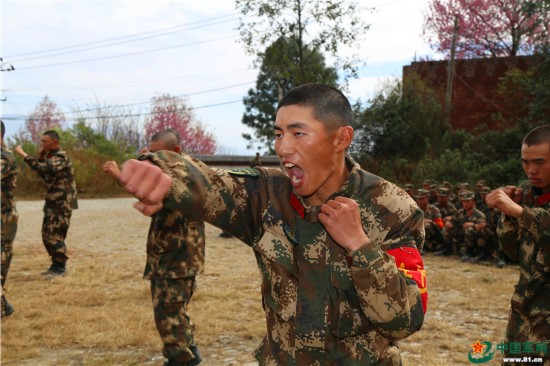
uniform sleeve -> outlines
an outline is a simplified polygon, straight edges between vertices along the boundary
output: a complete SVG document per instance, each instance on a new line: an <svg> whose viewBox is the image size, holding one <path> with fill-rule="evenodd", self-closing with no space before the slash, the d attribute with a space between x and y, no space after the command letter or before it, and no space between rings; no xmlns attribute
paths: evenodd
<svg viewBox="0 0 550 366"><path fill-rule="evenodd" d="M504 253L510 258L517 261L519 256L518 225L517 219L512 217L507 216L502 212L497 227L497 234L500 246Z"/></svg>
<svg viewBox="0 0 550 366"><path fill-rule="evenodd" d="M173 178L173 184L164 204L166 208L182 212L187 217L208 222L231 234L250 245L255 235L256 221L251 209L252 205L247 184L253 186L259 177L243 177L237 178L220 169L212 169L197 159L167 151L161 151L154 154L143 155L138 159L151 161Z"/></svg>
<svg viewBox="0 0 550 366"><path fill-rule="evenodd" d="M477 216L474 223L476 224L485 223L486 223L486 216L485 214L481 212L479 216Z"/></svg>
<svg viewBox="0 0 550 366"><path fill-rule="evenodd" d="M524 234L532 237L532 241L537 243L545 256L550 256L550 212L542 208L531 208L524 205L521 215L517 218L511 218L502 214L497 231L500 245L505 254L511 258L517 260L518 258L520 230L526 233Z"/></svg>
<svg viewBox="0 0 550 366"><path fill-rule="evenodd" d="M3 180L13 169L12 164L10 164L8 160L4 157L3 153L2 152L1 165L1 176Z"/></svg>
<svg viewBox="0 0 550 366"><path fill-rule="evenodd" d="M394 224L382 246L390 249L386 251L382 250L374 242L370 242L357 250L349 254L347 258L350 265L355 287L360 297L362 309L373 325L387 338L397 340L407 337L420 329L423 323L427 302L426 274L418 248L422 245L424 238L423 213L419 208L403 221Z"/></svg>
<svg viewBox="0 0 550 366"><path fill-rule="evenodd" d="M518 224L535 235L538 239L538 242L542 251L546 254L550 254L550 211L542 208L532 208L524 207L521 215L518 219Z"/></svg>
<svg viewBox="0 0 550 366"><path fill-rule="evenodd" d="M441 212L437 207L434 207L433 213L432 216L432 220L439 229L442 229L444 225Z"/></svg>
<svg viewBox="0 0 550 366"><path fill-rule="evenodd" d="M41 176L49 174L54 174L62 170L67 168L67 160L62 156L55 155L49 159L39 159L35 157L29 156L25 157L24 161L28 164L30 168L34 170Z"/></svg>

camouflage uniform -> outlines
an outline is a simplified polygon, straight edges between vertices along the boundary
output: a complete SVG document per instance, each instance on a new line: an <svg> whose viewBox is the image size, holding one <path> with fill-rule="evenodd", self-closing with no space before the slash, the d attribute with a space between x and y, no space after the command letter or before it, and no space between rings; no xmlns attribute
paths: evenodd
<svg viewBox="0 0 550 366"><path fill-rule="evenodd" d="M438 203L435 204L435 206L439 209L442 218L456 215L456 214L458 210L451 202L448 202L446 206L443 207L443 206Z"/></svg>
<svg viewBox="0 0 550 366"><path fill-rule="evenodd" d="M404 185L404 190L412 197L414 197L415 191L414 185L410 183L408 183Z"/></svg>
<svg viewBox="0 0 550 366"><path fill-rule="evenodd" d="M437 186L436 184L432 184L430 187L429 202L430 204L434 204L437 203Z"/></svg>
<svg viewBox="0 0 550 366"><path fill-rule="evenodd" d="M431 252L443 244L443 238L442 233L443 223L442 216L438 208L431 204L427 204L426 208L427 209L423 210L425 222L424 221L425 235L425 241L424 248L427 252ZM419 189L415 196L417 199L421 197L429 197L430 193L426 190L422 189ZM422 205L420 204L420 208L422 209ZM425 220L431 220L428 222Z"/></svg>
<svg viewBox="0 0 550 366"><path fill-rule="evenodd" d="M424 212L424 217L433 221L425 225L426 238L425 245L428 251L433 251L443 243L442 229L443 227L442 215L437 207L431 204L430 203Z"/></svg>
<svg viewBox="0 0 550 366"><path fill-rule="evenodd" d="M67 234L73 209L78 209L76 194L76 187L72 165L68 157L65 152L58 150L54 150L49 152L45 158L38 158L26 156L24 160L45 182L47 186L44 209L44 216L42 228L42 237L44 245L49 255L52 259L52 265L64 267L67 260L65 239Z"/></svg>
<svg viewBox="0 0 550 366"><path fill-rule="evenodd" d="M448 199L445 206L442 206L440 202L439 201L434 204L439 210L442 218L448 217L450 216L454 216L458 210L457 210L456 206L452 203L452 200L449 194L449 189L445 187L439 187L437 191L438 196L444 196L448 197Z"/></svg>
<svg viewBox="0 0 550 366"><path fill-rule="evenodd" d="M167 208L180 210L228 231L253 249L261 274L263 303L267 324L267 335L254 354L260 365L359 365L382 364L399 365L401 361L397 341L419 330L423 322L427 297L425 273L419 251L424 238L423 215L409 195L391 183L362 170L348 160L349 178L337 195L353 198L358 202L365 231L371 241L353 252L348 252L332 240L318 221L319 206L308 206L300 196L294 195L288 177L279 169L257 168L239 172L216 172L196 159L162 151L146 157L174 178L171 190L164 203Z"/></svg>
<svg viewBox="0 0 550 366"><path fill-rule="evenodd" d="M474 206L469 214L464 208L459 209L451 221L454 227L450 230L445 230L444 235L446 243L453 248L453 252L462 254L462 259L466 260L472 257L486 247L487 241L487 228L476 231L474 227L470 227L464 230L463 225L469 221L475 224L486 223L486 216ZM471 194L471 199L474 199L474 193L467 191L461 192L461 199L463 199L464 194Z"/></svg>
<svg viewBox="0 0 550 366"><path fill-rule="evenodd" d="M187 313L187 307L195 288L195 276L204 271L205 246L205 229L204 222L186 219L181 212L167 209L163 209L153 215L149 231L147 245L147 260L143 278L150 279L155 322L160 336L163 342L163 355L170 360L190 364L198 364L201 360L193 338L193 325Z"/></svg>
<svg viewBox="0 0 550 366"><path fill-rule="evenodd" d="M486 226L487 245L486 248L488 252L487 254L495 261L498 267L501 267L505 265L504 254L500 248L499 248L497 235L496 232L500 215L500 213L497 209L488 207L485 201L485 197L490 191L490 187L484 187L480 192L479 205L477 206L479 210L483 212L486 217L487 228Z"/></svg>
<svg viewBox="0 0 550 366"><path fill-rule="evenodd" d="M520 187L524 190L523 210L521 216L517 219L502 215L499 221L497 232L500 244L505 253L511 258L518 260L520 269L520 277L511 301L511 307L506 334L507 342L545 342L550 343L550 193L542 194L541 190L531 186L529 182ZM546 354L544 365L550 365L550 355ZM524 355L509 354L508 357L521 357ZM532 353L523 356L536 357ZM541 352L540 357L545 356Z"/></svg>
<svg viewBox="0 0 550 366"><path fill-rule="evenodd" d="M457 208L451 203L449 193L449 189L445 187L440 187L438 190L438 196L445 196L449 197L444 207L439 201L434 205L439 209L444 225L445 223L445 218L452 217L456 216L458 212ZM448 255L452 254L452 250L453 232L454 228L449 231L449 230L444 227L442 229L443 242L436 248L437 252L434 254L441 255Z"/></svg>
<svg viewBox="0 0 550 366"><path fill-rule="evenodd" d="M13 154L2 145L1 150L1 220L2 227L1 230L1 285L2 289L1 310L2 316L9 315L6 311L10 306L6 305L7 301L4 295L4 287L13 254L13 242L17 231L18 215L16 208L15 197L15 192L17 176L17 164Z"/></svg>

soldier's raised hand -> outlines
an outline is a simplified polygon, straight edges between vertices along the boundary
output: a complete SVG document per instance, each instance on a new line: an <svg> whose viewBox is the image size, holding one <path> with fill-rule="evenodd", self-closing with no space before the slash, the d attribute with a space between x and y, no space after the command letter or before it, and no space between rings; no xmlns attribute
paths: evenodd
<svg viewBox="0 0 550 366"><path fill-rule="evenodd" d="M515 217L519 217L524 209L518 203L522 197L522 193L521 189L517 189L511 186L507 186L507 187L495 189L486 196L485 200L488 206L492 208L496 208L502 212L509 216Z"/></svg>
<svg viewBox="0 0 550 366"><path fill-rule="evenodd" d="M172 178L166 174L158 167L149 162L132 159L127 161L122 165L122 169L118 178L119 181L126 191L138 198L139 202L134 205L137 210L141 211L144 215L149 216L161 209L163 205L163 200L170 189L172 184Z"/></svg>
<svg viewBox="0 0 550 366"><path fill-rule="evenodd" d="M23 157L27 156L26 152L23 149L20 145L17 145L13 150L13 152Z"/></svg>
<svg viewBox="0 0 550 366"><path fill-rule="evenodd" d="M113 178L116 179L118 178L120 174L120 170L116 162L114 161L108 161L106 162L105 162L102 168L103 171Z"/></svg>

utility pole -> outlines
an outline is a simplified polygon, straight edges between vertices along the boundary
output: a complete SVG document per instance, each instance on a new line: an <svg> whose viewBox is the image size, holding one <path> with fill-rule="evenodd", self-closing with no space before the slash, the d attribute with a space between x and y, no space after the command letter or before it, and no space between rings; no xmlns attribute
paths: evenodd
<svg viewBox="0 0 550 366"><path fill-rule="evenodd" d="M451 111L451 102L452 92L454 73L454 67L455 55L456 41L458 34L459 27L458 26L458 15L455 14L454 21L453 37L452 38L450 59L448 65L446 94L445 97L445 123L447 127L451 127L450 115Z"/></svg>
<svg viewBox="0 0 550 366"><path fill-rule="evenodd" d="M0 71L5 72L7 72L15 70L14 66L3 61L3 60L0 56Z"/></svg>
<svg viewBox="0 0 550 366"><path fill-rule="evenodd" d="M283 97L285 93L286 79L284 78L280 78L277 83L278 89L278 101L280 101Z"/></svg>
<svg viewBox="0 0 550 366"><path fill-rule="evenodd" d="M0 71L3 72L9 72L15 70L14 66L5 62L4 62L2 57L0 57ZM7 101L7 97L3 96L0 99L1 102L3 102ZM0 78L0 85L2 82L2 78Z"/></svg>

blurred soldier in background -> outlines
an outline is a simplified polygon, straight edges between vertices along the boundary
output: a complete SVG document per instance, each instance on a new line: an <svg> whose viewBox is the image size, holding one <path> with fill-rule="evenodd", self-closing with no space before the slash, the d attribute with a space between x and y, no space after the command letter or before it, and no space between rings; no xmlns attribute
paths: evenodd
<svg viewBox="0 0 550 366"><path fill-rule="evenodd" d="M433 205L437 203L437 184L431 184L430 187L429 193L429 197L428 202Z"/></svg>
<svg viewBox="0 0 550 366"><path fill-rule="evenodd" d="M424 214L424 225L426 237L425 238L424 250L427 252L432 252L443 244L443 238L442 234L443 222L439 209L435 206L429 203L429 192L424 189L418 189L415 195L416 202Z"/></svg>
<svg viewBox="0 0 550 366"><path fill-rule="evenodd" d="M41 140L41 146L38 157L29 156L19 145L13 151L23 157L25 162L44 180L47 186L47 192L45 197L44 214L42 229L42 237L44 245L52 261L51 267L41 274L48 279L65 274L66 270L67 254L67 249L65 241L69 227L73 208L78 209L76 186L72 164L66 153L60 150L59 135L56 131L50 130L43 133Z"/></svg>
<svg viewBox="0 0 550 366"><path fill-rule="evenodd" d="M475 194L468 190L463 190L459 196L462 206L458 211L457 215L452 221L452 225L457 227L460 232L459 237L462 238L460 252L462 254L461 261L472 261L477 262L484 259L488 256L487 245L487 227L485 215L475 207Z"/></svg>
<svg viewBox="0 0 550 366"><path fill-rule="evenodd" d="M501 268L506 265L504 253L498 244L498 240L496 232L500 215L500 212L495 208L489 207L485 201L486 196L491 190L489 186L484 186L479 190L480 199L480 203L478 207L486 216L487 228L486 232L487 238L487 248L490 257L493 261L496 267Z"/></svg>
<svg viewBox="0 0 550 366"><path fill-rule="evenodd" d="M1 137L0 141L1 147L1 223L1 285L2 289L1 304L1 317L12 315L14 309L7 300L4 293L5 291L4 287L13 254L13 242L17 231L18 215L16 208L15 194L17 175L17 164L15 158L12 153L8 150L4 144L5 126L1 120Z"/></svg>
<svg viewBox="0 0 550 366"><path fill-rule="evenodd" d="M457 209L449 200L449 189L443 186L437 189L438 198L438 202L435 206L439 209L443 223L442 233L443 237L443 241L436 249L435 255L452 255L452 245L445 245L445 236L444 232L446 223L451 221L453 216L457 214ZM450 234L447 240L451 241Z"/></svg>
<svg viewBox="0 0 550 366"><path fill-rule="evenodd" d="M197 365L203 360L194 341L193 332L194 326L188 314L188 305L196 287L196 275L204 272L205 246L205 226L203 221L191 220L183 216L182 212L166 209L162 209L152 216L147 241L147 260L143 278L150 280L155 322L158 331L163 343L163 354L167 359L165 365L175 366L179 365L186 366ZM180 153L180 138L177 131L169 129L154 134L148 147L150 152L164 150ZM113 178L118 179L120 171L116 162L108 161L103 165L103 170Z"/></svg>
<svg viewBox="0 0 550 366"><path fill-rule="evenodd" d="M422 189L429 191L431 187L431 180L426 179L426 180L423 181L422 185Z"/></svg>
<svg viewBox="0 0 550 366"><path fill-rule="evenodd" d="M414 198L415 190L414 185L410 183L408 183L404 185L404 190L413 198Z"/></svg>
<svg viewBox="0 0 550 366"><path fill-rule="evenodd" d="M476 182L476 186L475 197L476 207L481 210L482 207L485 203L482 198L481 195L482 195L482 191L486 185L486 184L485 180L479 180Z"/></svg>
<svg viewBox="0 0 550 366"><path fill-rule="evenodd" d="M440 211L444 223L445 222L450 221L453 215L457 212L457 208L449 201L449 189L445 187L439 187L437 191L438 201L435 205Z"/></svg>
<svg viewBox="0 0 550 366"><path fill-rule="evenodd" d="M462 190L459 195L461 206L448 222L444 222L444 232L445 246L443 250L436 253L440 255L461 254L461 261L467 261L474 257L477 247L481 247L485 245L484 230L486 226L485 219L485 215L480 211L476 209L474 200L475 196L473 192L466 190ZM480 255L484 251L480 251Z"/></svg>

